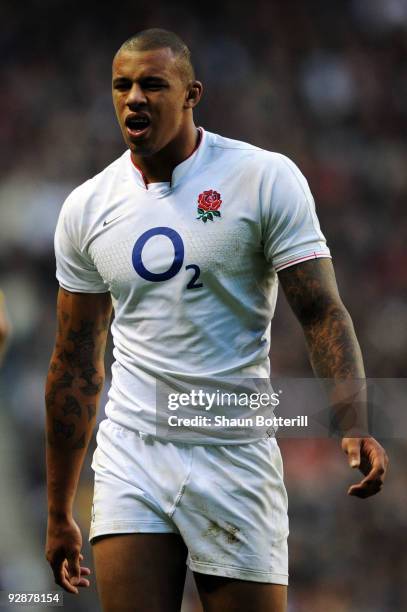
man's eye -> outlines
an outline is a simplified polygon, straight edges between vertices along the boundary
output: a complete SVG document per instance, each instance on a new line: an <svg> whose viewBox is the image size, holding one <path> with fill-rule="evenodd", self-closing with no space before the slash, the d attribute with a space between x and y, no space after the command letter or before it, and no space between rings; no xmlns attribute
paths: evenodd
<svg viewBox="0 0 407 612"><path fill-rule="evenodd" d="M143 88L154 91L159 90L164 88L166 86L162 83L146 83Z"/></svg>
<svg viewBox="0 0 407 612"><path fill-rule="evenodd" d="M127 90L132 86L128 83L124 82L119 82L115 84L114 85L114 89L121 91L123 91Z"/></svg>

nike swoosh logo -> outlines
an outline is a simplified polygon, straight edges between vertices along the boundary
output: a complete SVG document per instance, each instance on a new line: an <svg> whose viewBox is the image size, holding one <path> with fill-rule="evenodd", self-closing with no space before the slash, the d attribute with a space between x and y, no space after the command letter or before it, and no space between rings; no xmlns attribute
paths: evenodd
<svg viewBox="0 0 407 612"><path fill-rule="evenodd" d="M122 215L120 215L114 218L109 220L105 220L103 224L103 227L106 226L114 221L120 217Z"/></svg>

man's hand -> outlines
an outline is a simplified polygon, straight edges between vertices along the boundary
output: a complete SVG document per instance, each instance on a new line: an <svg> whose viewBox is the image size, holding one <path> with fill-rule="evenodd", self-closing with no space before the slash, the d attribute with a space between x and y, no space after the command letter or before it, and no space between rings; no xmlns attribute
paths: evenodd
<svg viewBox="0 0 407 612"><path fill-rule="evenodd" d="M389 460L385 451L381 445L373 438L369 437L362 438L342 438L342 449L348 456L349 465L353 468L358 468L365 477L357 484L350 486L348 490L348 494L362 498L366 498L379 492L382 488Z"/></svg>
<svg viewBox="0 0 407 612"><path fill-rule="evenodd" d="M84 559L81 553L82 541L82 537L78 526L73 519L67 519L61 520L49 518L47 532L46 557L51 566L56 583L69 593L79 594L78 587L89 587L90 583L85 577L91 574L89 567L81 567L80 563Z"/></svg>

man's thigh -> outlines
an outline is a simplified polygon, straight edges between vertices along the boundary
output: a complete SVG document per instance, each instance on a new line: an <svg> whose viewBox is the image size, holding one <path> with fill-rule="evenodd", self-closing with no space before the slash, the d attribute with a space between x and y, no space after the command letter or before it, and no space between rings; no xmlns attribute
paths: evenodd
<svg viewBox="0 0 407 612"><path fill-rule="evenodd" d="M195 572L194 577L205 612L217 612L221 611L234 612L286 612L287 608L287 587L283 585L231 579L197 573Z"/></svg>
<svg viewBox="0 0 407 612"><path fill-rule="evenodd" d="M131 534L111 535L93 539L92 545L98 590L103 612L180 612L185 579L187 550L180 536L176 534L158 533L133 533Z"/></svg>

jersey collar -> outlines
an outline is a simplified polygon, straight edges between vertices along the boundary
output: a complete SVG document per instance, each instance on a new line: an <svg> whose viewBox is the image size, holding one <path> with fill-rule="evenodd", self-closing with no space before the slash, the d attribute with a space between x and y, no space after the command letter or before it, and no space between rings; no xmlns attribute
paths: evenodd
<svg viewBox="0 0 407 612"><path fill-rule="evenodd" d="M185 176L191 172L194 168L198 167L206 149L206 140L207 138L205 130L201 127L197 127L200 133L200 138L196 147L188 157L184 161L177 165L173 171L171 181L169 185L169 189L173 188L180 183ZM129 150L129 155L134 177L137 185L144 189L149 190L142 170L134 163Z"/></svg>

